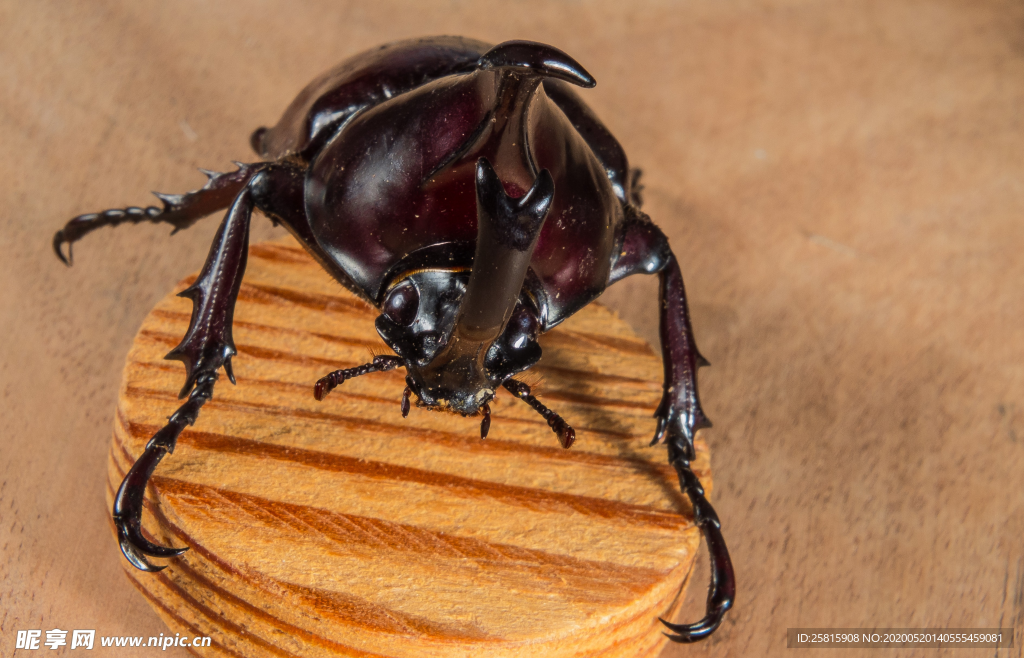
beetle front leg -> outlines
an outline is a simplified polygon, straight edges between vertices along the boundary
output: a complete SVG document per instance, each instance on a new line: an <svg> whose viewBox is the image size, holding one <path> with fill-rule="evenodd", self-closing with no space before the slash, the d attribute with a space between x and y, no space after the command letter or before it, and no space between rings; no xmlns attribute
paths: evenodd
<svg viewBox="0 0 1024 658"><path fill-rule="evenodd" d="M697 349L694 339L681 271L663 233L635 206L627 205L619 254L611 270L609 284L635 273L660 273L660 334L665 375L662 400L655 414L657 425L652 445L662 442L668 443L668 457L678 476L681 489L691 501L695 523L701 530L709 550L712 574L705 617L692 625L677 625L661 621L675 633L667 636L675 642L687 643L706 638L718 627L726 611L731 608L735 593L735 580L730 558L722 533L719 520L690 464L695 455L693 443L697 430L712 426L701 408L697 386L697 369L708 363Z"/></svg>
<svg viewBox="0 0 1024 658"><path fill-rule="evenodd" d="M179 295L192 299L193 307L189 329L181 343L165 357L183 361L186 368L186 382L179 396L188 398L151 439L143 453L131 468L118 489L113 509L113 516L122 552L132 565L144 571L159 571L165 567L152 565L144 556L173 557L187 550L159 546L146 539L141 533L141 519L145 489L152 474L164 455L173 452L177 439L186 426L194 424L204 403L211 398L218 370L223 366L230 380L235 383L229 360L236 354L231 331L234 307L247 260L249 226L253 208L252 193L246 188L239 193L221 225L202 271L195 283Z"/></svg>
<svg viewBox="0 0 1024 658"><path fill-rule="evenodd" d="M72 245L87 234L99 228L127 223L136 224L144 222L167 223L174 226L174 232L187 228L203 217L227 207L240 191L266 163L247 164L237 163L237 171L222 173L200 170L210 178L203 188L184 194L168 194L154 193L162 202L162 207L150 206L145 208L131 207L81 215L67 222L63 229L56 232L52 242L54 250L59 259L67 265L72 263ZM67 256L62 250L67 244Z"/></svg>
<svg viewBox="0 0 1024 658"><path fill-rule="evenodd" d="M681 488L691 501L695 524L701 529L708 547L711 563L711 579L705 617L692 625L677 625L661 621L675 633L667 636L675 642L688 643L705 638L718 627L726 611L732 607L735 591L735 580L730 558L722 533L719 520L690 464L695 455L693 442L697 430L711 425L701 408L697 388L697 368L708 363L696 349L681 272L674 256L670 251L668 261L661 273L661 307L660 328L665 376L663 398L656 412L657 428L652 445L663 440L668 444L669 461L677 472Z"/></svg>

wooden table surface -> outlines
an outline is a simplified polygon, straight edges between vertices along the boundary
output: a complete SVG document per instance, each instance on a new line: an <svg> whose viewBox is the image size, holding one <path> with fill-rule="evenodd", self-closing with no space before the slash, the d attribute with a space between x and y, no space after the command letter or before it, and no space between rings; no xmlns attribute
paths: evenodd
<svg viewBox="0 0 1024 658"><path fill-rule="evenodd" d="M599 81L585 96L644 172L646 209L669 235L686 277L698 343L714 366L702 372L702 395L710 417L716 501L740 582L735 609L710 642L669 648L664 655L783 655L790 627L1024 627L1024 298L1024 7L1021 3L888 0L824 3L797 0L652 2L476 3L266 2L4 2L0 9L0 318L3 433L0 454L0 655L11 655L18 629L96 629L98 635L156 635L166 629L124 577L106 519L104 484L112 415L125 354L145 313L182 277L201 266L218 221L213 218L169 240L165 226L106 230L79 243L73 270L62 267L49 251L52 232L75 213L152 202L146 191L182 192L202 183L194 168L227 169L230 160L251 159L247 137L254 127L272 123L306 81L349 54L388 40L439 33L463 34L495 42L518 37L553 43L581 61ZM603 298L645 337L657 341L656 281L634 278L616 286ZM957 650L889 650L877 655L953 655ZM690 616L700 614L703 585L689 594ZM257 221L253 240L280 234ZM1021 656L1019 642L997 656Z"/></svg>

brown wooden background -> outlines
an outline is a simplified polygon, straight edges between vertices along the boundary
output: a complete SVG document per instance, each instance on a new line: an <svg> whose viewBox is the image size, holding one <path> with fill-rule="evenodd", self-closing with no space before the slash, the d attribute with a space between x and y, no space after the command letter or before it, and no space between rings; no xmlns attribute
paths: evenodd
<svg viewBox="0 0 1024 658"><path fill-rule="evenodd" d="M600 82L586 97L645 172L647 210L666 230L683 265L699 344L714 366L702 372L719 509L740 580L737 606L713 641L669 650L666 655L783 655L787 627L932 626L1024 626L1024 298L1024 6L1019 2L857 1L513 3L267 2L4 2L0 7L0 415L0 655L12 654L17 629L94 628L101 635L156 635L164 628L123 576L102 501L111 419L125 353L147 309L204 259L217 219L168 240L164 226L105 231L78 245L76 268L65 270L50 253L50 235L72 214L151 201L145 191L181 192L202 182L194 167L225 168L230 160L251 158L246 141L253 127L272 122L307 80L345 56L380 42L439 32L489 39L527 38L556 44L582 62ZM647 338L656 340L656 284L636 278L613 288L605 298ZM696 586L688 604L695 615L703 595ZM259 221L254 239L277 235ZM884 655L938 655L925 650Z"/></svg>

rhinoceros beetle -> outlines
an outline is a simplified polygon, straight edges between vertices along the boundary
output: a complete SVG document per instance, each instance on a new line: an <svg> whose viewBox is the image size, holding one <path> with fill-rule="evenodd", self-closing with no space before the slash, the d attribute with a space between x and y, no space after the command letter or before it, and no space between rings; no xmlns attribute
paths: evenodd
<svg viewBox="0 0 1024 658"><path fill-rule="evenodd" d="M642 211L637 170L631 170L621 146L572 88L596 85L582 66L560 50L533 42L511 41L495 46L464 38L442 37L396 42L350 58L311 82L288 107L276 127L257 129L250 142L262 160L226 173L209 172L204 188L181 195L157 194L163 207L131 208L77 216L53 237L54 250L69 265L72 243L99 227L150 221L183 229L215 211L228 208L198 280L181 294L194 302L190 325L183 341L166 356L184 362L186 378L179 397L188 398L151 440L117 491L113 514L123 555L139 570L159 571L145 556L170 558L188 549L157 546L141 534L142 495L152 473L211 395L221 366L233 384L232 316L246 262L250 218L255 208L286 228L337 281L381 311L375 327L395 355L380 355L364 366L332 372L314 384L318 401L348 378L404 366L408 377L400 409L407 416L414 393L420 406L482 416L481 436L486 437L491 421L489 403L500 385L539 411L567 449L576 438L573 428L531 394L530 387L514 377L541 359L538 337L598 297L606 287L635 272L660 275L660 327L665 379L652 446L663 441L709 547L712 570L705 618L689 626L666 623L675 642L693 642L715 631L734 598L734 575L718 519L691 467L695 431L710 425L699 402L695 373L706 362L695 346L680 269L664 235Z"/></svg>

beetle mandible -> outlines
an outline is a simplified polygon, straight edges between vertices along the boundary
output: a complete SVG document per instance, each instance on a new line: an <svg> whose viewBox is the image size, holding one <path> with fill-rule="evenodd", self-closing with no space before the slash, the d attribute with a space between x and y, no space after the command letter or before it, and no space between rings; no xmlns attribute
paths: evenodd
<svg viewBox="0 0 1024 658"><path fill-rule="evenodd" d="M157 194L163 207L117 209L74 217L52 239L59 259L70 265L72 243L99 227L150 221L184 229L211 213L228 208L198 280L181 294L194 302L185 339L166 356L184 362L186 378L179 397L188 398L152 438L117 491L113 513L122 553L139 570L158 571L146 556L169 558L186 551L153 544L141 534L142 497L151 474L212 394L220 367L234 384L232 316L247 257L249 223L254 208L288 229L337 281L382 311L375 328L395 355L379 355L363 366L332 372L314 384L318 401L348 378L404 366L408 375L400 411L407 416L414 393L420 406L482 416L481 436L486 438L491 420L489 403L500 385L540 412L566 449L576 440L573 428L531 394L530 386L514 378L542 357L537 338L598 297L607 286L633 273L660 275L660 330L665 378L652 445L663 442L710 550L711 580L704 619L689 625L666 624L675 642L691 642L711 635L734 600L734 574L718 518L690 467L696 430L709 426L698 397L696 370L706 362L695 346L680 269L664 235L640 209L639 170L630 169L622 147L571 87L593 88L595 81L580 64L558 49L529 41L511 41L495 46L464 38L438 37L396 42L352 57L312 81L289 106L276 126L256 130L250 142L262 160L226 173L205 172L210 179L202 189L180 195Z"/></svg>

